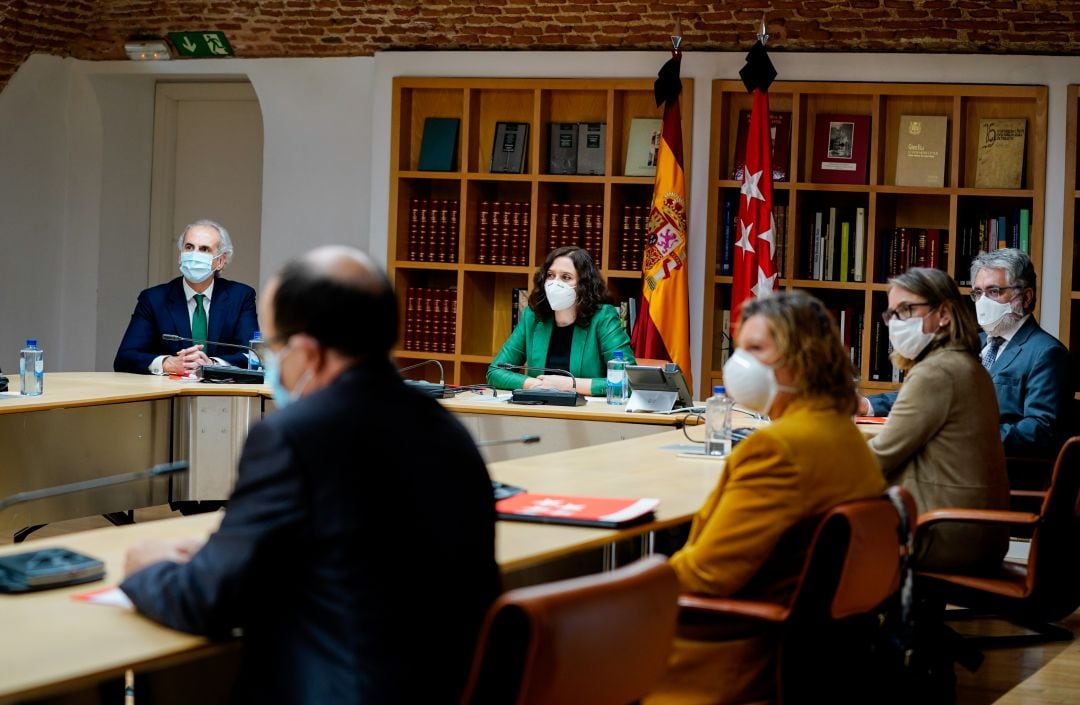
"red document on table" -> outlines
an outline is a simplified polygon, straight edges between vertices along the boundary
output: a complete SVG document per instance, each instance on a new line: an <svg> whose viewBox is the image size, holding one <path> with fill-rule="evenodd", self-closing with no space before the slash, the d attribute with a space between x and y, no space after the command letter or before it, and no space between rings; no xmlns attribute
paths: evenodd
<svg viewBox="0 0 1080 705"><path fill-rule="evenodd" d="M608 528L619 528L651 520L655 509L659 504L659 500L654 498L608 498L581 496L568 496L524 492L496 502L497 517L504 520L564 524Z"/></svg>

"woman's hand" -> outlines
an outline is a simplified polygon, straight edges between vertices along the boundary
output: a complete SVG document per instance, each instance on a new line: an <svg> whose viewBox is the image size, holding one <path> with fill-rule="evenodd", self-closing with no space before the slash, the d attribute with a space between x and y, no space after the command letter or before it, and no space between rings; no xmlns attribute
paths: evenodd
<svg viewBox="0 0 1080 705"><path fill-rule="evenodd" d="M574 381L572 378L564 375L540 375L537 379L539 383L537 386L565 391L571 391L575 390Z"/></svg>

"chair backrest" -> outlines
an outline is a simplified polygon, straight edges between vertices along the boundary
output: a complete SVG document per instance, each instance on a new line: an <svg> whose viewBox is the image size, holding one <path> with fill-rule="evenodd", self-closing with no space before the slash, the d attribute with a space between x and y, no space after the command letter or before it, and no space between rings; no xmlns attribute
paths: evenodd
<svg viewBox="0 0 1080 705"><path fill-rule="evenodd" d="M815 533L792 607L792 620L826 622L868 613L877 608L896 592L900 581L900 550L899 515L887 498L870 498L840 503L826 512Z"/></svg>
<svg viewBox="0 0 1080 705"><path fill-rule="evenodd" d="M500 597L489 611L481 634L462 705L628 705L647 694L664 672L676 625L678 584L673 571L662 556L647 558L610 572L509 591Z"/></svg>
<svg viewBox="0 0 1080 705"><path fill-rule="evenodd" d="M1037 610L1039 620L1055 621L1075 611L1080 605L1080 562L1076 558L1076 546L1080 544L1080 435L1068 440L1059 452L1040 514L1042 519L1033 533L1029 552L1027 577L1031 603Z"/></svg>

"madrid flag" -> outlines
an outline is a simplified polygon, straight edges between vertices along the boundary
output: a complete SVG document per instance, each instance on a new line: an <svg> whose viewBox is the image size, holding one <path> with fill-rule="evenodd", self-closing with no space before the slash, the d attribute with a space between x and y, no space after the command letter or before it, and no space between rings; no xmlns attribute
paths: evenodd
<svg viewBox="0 0 1080 705"><path fill-rule="evenodd" d="M745 160L735 243L732 297L732 334L734 337L742 303L747 299L767 296L778 288L775 247L777 240L772 213L773 199L771 153L771 137L767 89L775 74L760 42L752 50L748 59L748 67L755 69L744 74L748 90L752 90L752 110L745 148ZM761 81L761 66L749 66L760 60L767 62L766 80Z"/></svg>
<svg viewBox="0 0 1080 705"><path fill-rule="evenodd" d="M654 88L657 105L664 105L661 138L658 151L655 180L642 267L644 278L642 302L632 339L632 349L636 357L657 358L677 362L692 389L689 335L689 297L688 293L686 188L683 161L680 103L681 83L679 76L681 51L675 49L670 60L662 67Z"/></svg>

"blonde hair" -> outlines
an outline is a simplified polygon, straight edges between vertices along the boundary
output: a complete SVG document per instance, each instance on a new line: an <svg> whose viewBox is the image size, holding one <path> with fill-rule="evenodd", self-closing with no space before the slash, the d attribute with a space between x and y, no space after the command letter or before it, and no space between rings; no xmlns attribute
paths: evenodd
<svg viewBox="0 0 1080 705"><path fill-rule="evenodd" d="M854 368L840 338L838 325L822 302L811 295L801 292L775 294L762 299L748 301L742 306L740 322L744 322L753 315L762 316L768 324L780 355L780 363L787 367L794 377L799 396L823 398L830 401L833 409L846 414L854 414L857 408L857 400Z"/></svg>

